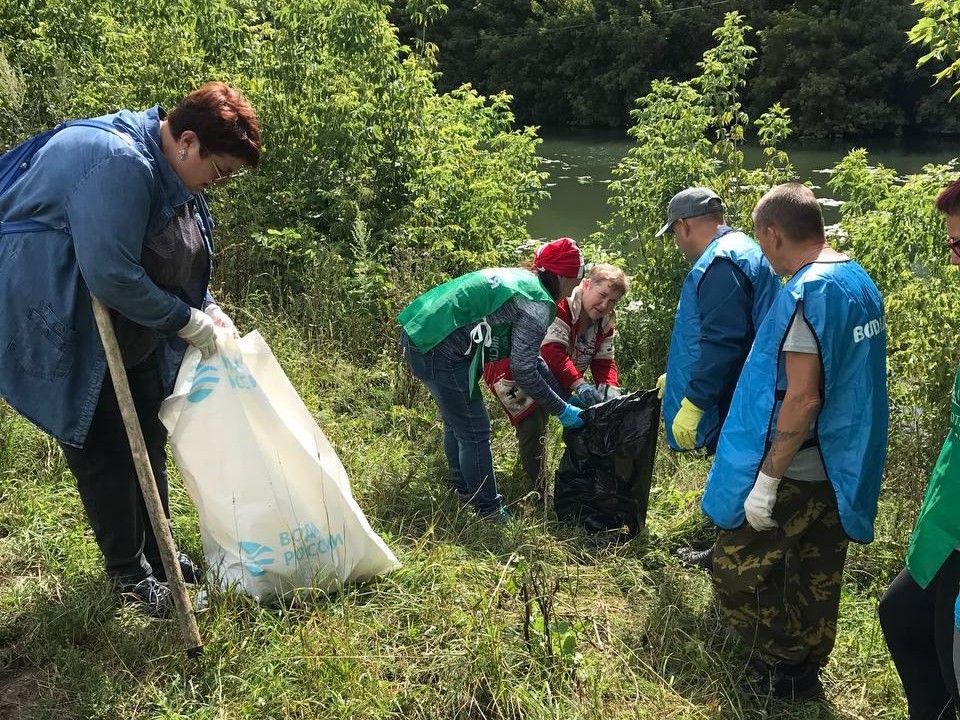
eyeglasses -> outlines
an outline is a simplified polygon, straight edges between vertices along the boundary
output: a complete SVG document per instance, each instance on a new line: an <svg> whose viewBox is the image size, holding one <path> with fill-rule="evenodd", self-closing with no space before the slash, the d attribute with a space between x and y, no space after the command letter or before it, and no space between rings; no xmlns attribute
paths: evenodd
<svg viewBox="0 0 960 720"><path fill-rule="evenodd" d="M955 253L960 254L960 236L955 237L948 235L946 244L949 249Z"/></svg>
<svg viewBox="0 0 960 720"><path fill-rule="evenodd" d="M208 157L217 175L216 179L212 182L215 184L223 184L232 179L235 179L244 175L246 170L246 166L242 166L236 170L229 170L225 172L221 171L212 154Z"/></svg>

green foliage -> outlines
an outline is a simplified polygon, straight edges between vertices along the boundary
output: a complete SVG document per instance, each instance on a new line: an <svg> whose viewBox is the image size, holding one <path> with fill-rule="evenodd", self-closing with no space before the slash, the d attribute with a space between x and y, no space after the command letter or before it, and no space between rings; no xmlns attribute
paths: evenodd
<svg viewBox="0 0 960 720"><path fill-rule="evenodd" d="M829 183L832 191L850 199L842 207L838 246L856 258L869 272L884 296L888 338L889 389L891 405L890 441L888 450L887 483L898 495L919 502L944 435L958 349L957 338L960 333L960 310L956 302L957 271L948 261L944 241L943 217L934 211L933 202L940 190L956 176L957 165L927 166L922 174L900 180L894 171L881 166L871 167L865 150L853 150L836 167Z"/></svg>
<svg viewBox="0 0 960 720"><path fill-rule="evenodd" d="M10 65L4 53L0 48L0 145L6 146L12 144L14 140L20 136L23 130L23 120L26 97L26 83L21 73Z"/></svg>
<svg viewBox="0 0 960 720"><path fill-rule="evenodd" d="M933 95L940 99L940 92L929 90L928 85L912 66L916 55L904 46L903 35L916 19L916 12L908 3L885 0L855 0L839 3L828 0L816 0L812 2L782 4L755 3L771 9L765 15L761 32L761 60L751 87L750 104L756 111L777 100L792 108L796 125L804 135L824 137L871 133L898 134L920 123L917 112L921 99ZM946 129L941 113L938 128Z"/></svg>
<svg viewBox="0 0 960 720"><path fill-rule="evenodd" d="M167 107L206 79L222 79L243 89L260 116L265 153L258 172L224 189L210 190L217 221L218 256L215 283L231 298L267 295L276 308L293 302L317 283L317 275L338 268L348 296L364 319L345 328L343 341L363 344L394 330L392 319L398 304L433 282L481 265L512 261L511 249L526 240L525 219L540 201L543 177L534 152L537 140L532 129L516 130L508 96L485 97L467 86L442 95L435 90L436 64L432 47L421 42L416 52L401 43L383 4L361 0L212 0L206 3L117 0L0 0L0 140L5 146L68 117L99 115L123 107L138 109L158 102ZM443 3L413 2L409 11L425 26L443 13Z"/></svg>
<svg viewBox="0 0 960 720"><path fill-rule="evenodd" d="M548 174L541 172L533 149L539 142L533 128L514 131L508 96L502 94L488 99L467 86L447 94L429 99L428 106L433 125L422 129L417 146L423 157L409 183L414 196L409 211L406 234L396 239L406 249L433 247L444 257L446 267L456 272L465 272L484 265L514 264L515 260L509 252L527 238L523 224L545 194L539 188Z"/></svg>
<svg viewBox="0 0 960 720"><path fill-rule="evenodd" d="M694 71L695 52L687 52L692 35L700 40L693 45L702 48L719 17L718 12L693 7L675 16L667 15L658 23L654 17L664 3L653 0L551 0L526 4L500 0L477 3L464 0L449 0L449 11L430 31L438 47L444 87L450 88L467 81L488 94L504 89L516 98L514 107L521 121L546 125L623 126L633 99L648 91L652 79L669 71Z"/></svg>
<svg viewBox="0 0 960 720"><path fill-rule="evenodd" d="M620 313L621 345L632 358L643 358L650 382L661 372L679 290L690 266L676 248L671 235L653 237L665 218L669 199L677 192L693 184L711 187L723 197L728 207L727 222L734 226L748 226L750 210L764 190L793 176L788 157L777 147L790 133L790 119L786 109L777 104L755 122L768 161L761 169L745 171L741 147L750 119L740 105L740 93L753 60L753 49L744 41L748 28L739 14L730 12L715 33L717 45L704 54L701 75L687 82L655 81L651 93L638 100L629 134L636 142L614 172L617 180L610 184L612 217L599 234L608 244L633 260L632 303Z"/></svg>
<svg viewBox="0 0 960 720"><path fill-rule="evenodd" d="M911 43L926 46L929 52L920 57L917 63L918 67L934 62L945 66L934 74L936 81L953 79L956 89L950 98L953 99L960 95L960 41L960 5L952 0L914 0L914 5L920 8L922 15L908 34Z"/></svg>
<svg viewBox="0 0 960 720"><path fill-rule="evenodd" d="M468 81L487 94L505 90L516 98L514 110L523 122L545 125L627 126L633 99L649 92L655 79L689 77L697 73L696 62L711 45L711 32L723 19L724 3L693 4L684 0L552 0L527 4L492 0L449 0L449 10L431 29L447 88ZM916 129L956 133L960 125L944 105L945 92L933 87L914 66L920 53L904 45L903 37L920 15L908 0L808 0L799 4L774 0L744 0L735 6L757 30L758 59L741 101L755 117L776 101L792 108L798 132L803 136L826 137L870 133L899 134ZM917 0L930 19L917 26L935 56L957 56L956 4L947 0Z"/></svg>

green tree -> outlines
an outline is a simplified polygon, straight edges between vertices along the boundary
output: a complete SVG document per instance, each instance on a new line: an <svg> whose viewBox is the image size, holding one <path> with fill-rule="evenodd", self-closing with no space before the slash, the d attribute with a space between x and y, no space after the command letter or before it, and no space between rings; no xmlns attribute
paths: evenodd
<svg viewBox="0 0 960 720"><path fill-rule="evenodd" d="M916 106L927 90L926 85L913 69L914 55L904 48L903 35L915 19L916 13L908 3L885 0L858 0L840 3L835 0L808 0L768 14L766 27L761 30L761 60L751 84L751 105L755 111L779 100L793 109L795 122L804 135L838 136L862 133L899 133L916 122Z"/></svg>
<svg viewBox="0 0 960 720"><path fill-rule="evenodd" d="M661 372L679 291L689 267L670 236L653 237L663 220L670 197L690 185L704 185L714 189L726 200L729 225L749 226L749 214L756 200L770 185L793 178L793 170L786 155L776 148L791 132L788 111L777 104L754 122L768 159L764 167L753 171L744 170L741 146L751 121L741 106L741 95L755 50L744 40L750 29L739 14L730 12L715 33L717 44L703 55L698 76L686 82L655 81L649 94L638 100L629 132L635 142L614 172L618 179L610 184L612 217L595 239L632 259L634 313L624 313L620 330L629 338L623 345L651 365L650 374Z"/></svg>
<svg viewBox="0 0 960 720"><path fill-rule="evenodd" d="M343 332L368 347L382 347L383 332L391 331L394 306L436 279L483 264L514 261L513 248L526 240L525 220L538 201L542 178L535 154L536 138L532 130L516 130L508 96L487 97L469 88L439 93L434 48L421 39L416 46L402 44L388 17L388 6L363 0L211 0L205 3L179 0L0 0L0 140L5 146L67 118L102 114L124 107L167 106L204 81L219 78L242 88L258 110L265 151L259 171L225 191L214 189L219 244L217 282L235 298L256 294L266 300L324 309L325 316L310 321L320 325L366 307ZM412 8L425 24L440 12L439 4ZM378 298L364 305L350 300L359 291Z"/></svg>
<svg viewBox="0 0 960 720"><path fill-rule="evenodd" d="M922 173L901 180L894 169L871 165L866 151L857 148L835 167L829 183L831 191L850 198L841 208L841 229L833 241L868 270L884 297L888 342L888 383L890 398L890 437L886 472L888 485L904 497L919 503L947 424L952 383L956 367L956 338L960 330L960 309L955 302L957 275L949 263L944 241L943 219L933 208L934 198L947 183L956 177L957 165L927 166ZM912 514L912 504L897 509ZM909 529L913 517L902 523Z"/></svg>
<svg viewBox="0 0 960 720"><path fill-rule="evenodd" d="M448 13L436 20L428 35L438 47L442 87L449 89L468 82L487 95L505 90L515 97L514 111L522 122L544 125L628 125L632 100L648 92L653 79L693 76L700 55L712 44L711 32L722 20L723 5L675 0L548 0L527 4L494 0L450 0ZM751 70L750 83L743 91L744 103L755 116L776 101L792 107L798 134L822 137L869 133L901 134L915 129L947 132L960 129L960 123L945 109L943 90L932 87L914 65L920 53L903 45L903 36L920 15L908 0L745 0L737 6L757 32L758 63ZM946 19L922 26L927 35L937 34L937 57L957 46ZM930 0L930 18L956 16L955 2Z"/></svg>
<svg viewBox="0 0 960 720"><path fill-rule="evenodd" d="M526 5L495 0L478 3L453 0L448 13L431 32L438 46L444 88L468 81L486 94L504 89L515 97L514 110L521 121L547 125L620 126L625 123L633 99L648 91L651 79L669 71L694 72L697 54L709 45L710 33L722 17L717 11L692 8L657 23L655 15L666 8L660 0L549 0Z"/></svg>
<svg viewBox="0 0 960 720"><path fill-rule="evenodd" d="M926 46L929 51L918 60L918 67L932 63L945 64L943 68L935 73L936 82L953 79L955 88L951 100L960 94L960 5L952 0L914 0L913 4L920 9L921 16L909 33L909 39L914 44Z"/></svg>

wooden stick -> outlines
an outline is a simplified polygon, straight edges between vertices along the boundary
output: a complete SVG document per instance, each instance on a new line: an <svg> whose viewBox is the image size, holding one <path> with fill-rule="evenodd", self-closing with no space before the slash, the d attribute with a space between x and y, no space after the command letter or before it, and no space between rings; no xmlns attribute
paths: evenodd
<svg viewBox="0 0 960 720"><path fill-rule="evenodd" d="M159 548L162 561L173 597L176 611L188 658L200 657L203 648L191 603L177 558L177 551L161 501L129 385L121 354L108 309L97 298L92 297L93 308L118 402L125 426L144 501Z"/></svg>

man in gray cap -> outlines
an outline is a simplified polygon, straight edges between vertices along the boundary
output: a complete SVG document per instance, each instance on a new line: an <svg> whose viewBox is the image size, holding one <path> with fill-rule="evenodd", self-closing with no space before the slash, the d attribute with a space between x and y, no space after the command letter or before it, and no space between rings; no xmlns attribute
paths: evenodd
<svg viewBox="0 0 960 720"><path fill-rule="evenodd" d="M691 187L676 194L669 203L667 221L656 234L672 233L679 249L692 266L682 286L668 355L666 373L657 381L663 396L663 414L668 444L677 452L703 448L709 455L715 452L721 427L728 411L737 381L759 325L780 288L780 282L757 243L743 232L734 230L724 223L725 207L720 197L707 187ZM689 563L708 568L713 564L711 550L695 551L681 551L681 557Z"/></svg>

